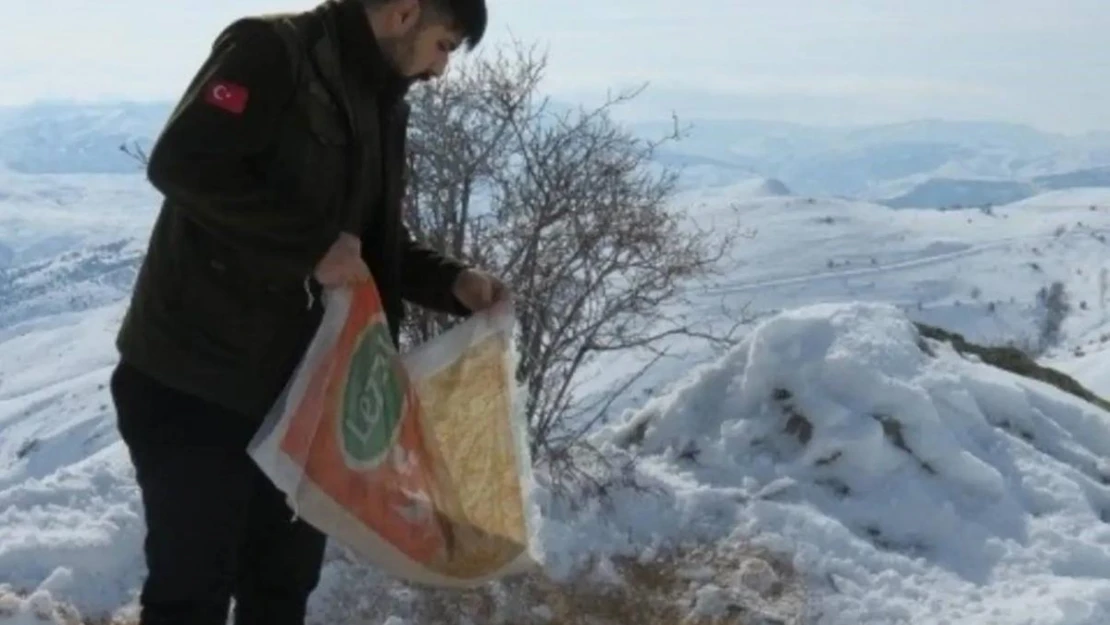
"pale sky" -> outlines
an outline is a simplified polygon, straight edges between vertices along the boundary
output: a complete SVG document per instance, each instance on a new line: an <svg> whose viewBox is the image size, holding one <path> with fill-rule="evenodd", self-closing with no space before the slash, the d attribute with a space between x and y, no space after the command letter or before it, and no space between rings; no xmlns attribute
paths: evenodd
<svg viewBox="0 0 1110 625"><path fill-rule="evenodd" d="M546 88L562 98L593 98L609 89L648 81L649 89L629 115L665 117L674 108L680 115L770 119L821 124L893 122L926 117L1021 122L1056 131L1110 130L1110 0L491 0L490 47L511 34L549 49L550 64ZM11 104L40 99L175 99L203 57L218 29L241 14L312 7L313 0L0 0L0 23L6 24L0 46L0 103Z"/></svg>

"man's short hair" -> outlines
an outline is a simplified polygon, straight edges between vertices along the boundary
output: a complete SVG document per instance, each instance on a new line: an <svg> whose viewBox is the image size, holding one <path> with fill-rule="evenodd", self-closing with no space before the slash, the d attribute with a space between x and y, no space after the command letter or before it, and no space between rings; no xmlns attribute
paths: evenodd
<svg viewBox="0 0 1110 625"><path fill-rule="evenodd" d="M460 31L469 50L475 48L484 36L488 21L488 13L485 0L419 0L425 5L448 20L454 28ZM362 0L367 6L372 7L382 6L393 0Z"/></svg>

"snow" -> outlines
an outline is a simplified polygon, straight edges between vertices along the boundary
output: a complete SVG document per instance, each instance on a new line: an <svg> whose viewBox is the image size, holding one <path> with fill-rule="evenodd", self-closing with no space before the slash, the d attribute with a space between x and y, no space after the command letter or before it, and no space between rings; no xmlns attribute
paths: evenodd
<svg viewBox="0 0 1110 625"><path fill-rule="evenodd" d="M1084 382L1087 387L1094 392L1104 397L1110 397L1110 360L1104 353L1096 352L1078 357L1063 359L1057 363L1052 363L1056 368L1069 375Z"/></svg>
<svg viewBox="0 0 1110 625"><path fill-rule="evenodd" d="M0 171L0 250L8 249L12 256L7 262L0 256L0 267L43 260L68 251L73 251L126 238L145 238L152 226L160 195L138 175L29 175Z"/></svg>
<svg viewBox="0 0 1110 625"><path fill-rule="evenodd" d="M751 230L755 236L739 239L719 278L689 290L689 306L681 312L712 328L730 328L744 313L759 320L773 313L818 302L881 302L899 306L910 318L961 333L970 340L987 344L1035 344L1044 313L1036 304L1037 291L1056 281L1064 283L1073 309L1063 323L1064 342L1045 355L1055 367L1072 358L1077 348L1101 361L1110 313L1110 291L1102 289L1101 272L1110 270L1107 253L1110 234L1110 190L1083 189L1054 192L1036 200L990 210L939 211L928 209L892 209L853 200L792 197L751 198L728 188L682 194L674 200L703 228L719 232ZM635 384L628 399L616 404L617 411L636 406L642 397L656 393L705 357L703 346L689 347L689 340L676 340L671 346L674 353ZM608 389L614 379L627 379L648 358L621 356L620 360L596 362L587 373L584 393ZM1081 376L1081 383L1098 383Z"/></svg>
<svg viewBox="0 0 1110 625"><path fill-rule="evenodd" d="M646 376L592 441L613 463L629 460L638 489L616 488L608 501L573 507L544 483L533 497L544 518L535 540L553 580L585 579L599 588L621 583L620 556L659 563L674 545L708 544L730 555L725 574L708 560L692 562L679 572L690 592L683 610L698 615L724 614L738 604L755 613L807 615L822 625L907 623L1090 624L1110 623L1110 415L1070 394L961 356L945 345L919 341L913 321L933 323L987 343L1032 336L1037 330L1036 291L1056 280L1065 283L1074 308L1063 324L1064 341L1044 355L1044 362L1074 375L1097 393L1110 396L1109 326L1100 275L1110 232L1110 189L1073 189L983 211L892 210L860 201L770 195L753 183L686 193L675 201L705 226L756 230L756 237L740 240L720 281L690 290L688 315L720 324L744 303L755 313L742 342L716 358L703 346L683 345ZM116 357L113 343L135 263L156 209L156 196L135 177L2 175L0 243L11 251L8 269L0 268L0 625L71 620L74 608L87 616L132 612L143 572L141 508L126 450L118 439L106 384ZM312 605L314 622L335 622L337 609L379 602L368 623L411 623L421 596L333 554ZM609 387L636 367L636 357L598 361L587 373L595 390ZM805 604L764 596L787 577L765 554L775 554L800 573ZM551 618L555 605L527 605L519 622ZM520 601L503 589L497 601Z"/></svg>
<svg viewBox="0 0 1110 625"><path fill-rule="evenodd" d="M943 345L920 346L913 326L901 311L878 303L804 306L765 321L735 350L599 436L607 455L638 453L640 476L667 490L663 500L621 499L613 518L549 520L546 549L561 564L602 549L627 549L693 533L704 539L751 542L789 556L811 583L810 608L823 615L822 623L951 623L972 622L1092 625L1110 620L1110 444L1110 415L1057 389L965 359ZM682 460L683 450L697 449L695 461Z"/></svg>
<svg viewBox="0 0 1110 625"><path fill-rule="evenodd" d="M116 433L107 382L116 358L111 344L123 310L118 304L78 315L68 324L15 336L3 342L0 375L0 567L0 582L24 589L40 588L46 579L52 594L63 596L88 612L110 611L129 601L141 578L143 564L139 550L144 531L141 508L126 452Z"/></svg>
<svg viewBox="0 0 1110 625"><path fill-rule="evenodd" d="M1034 197L1010 204L1009 208L1020 210L1028 208L1037 209L1044 209L1048 208L1065 209L1087 206L1095 206L1105 209L1110 201L1106 188L1097 188L1080 188L1051 191L1046 192Z"/></svg>
<svg viewBox="0 0 1110 625"><path fill-rule="evenodd" d="M637 454L636 478L658 495L631 490L615 492L613 506L573 511L548 493L537 494L546 514L537 539L550 575L567 579L592 557L637 553L688 540L757 545L786 556L808 581L809 607L827 624L983 622L1076 625L1105 623L1110 613L1110 415L1050 386L961 357L942 343L923 346L905 313L889 305L850 303L800 307L769 318L724 357L689 375L679 387L598 434L595 441L611 459ZM125 453L118 443L109 443L81 461L36 478L10 469L0 496L0 567L13 585L65 597L87 611L109 610L130 600L140 576L141 516ZM76 362L71 369L19 380L14 393L34 404L34 394L78 378ZM734 599L718 581L706 581L695 588L694 614L711 614ZM748 561L739 570L744 588L765 588L773 575L765 561ZM36 454L80 455L48 437ZM598 583L613 583L614 573L601 570ZM88 362L89 368L105 376L104 362ZM5 429L5 443L20 436L10 426ZM694 461L683 458L689 449L697 449ZM24 349L50 349L38 341Z"/></svg>
<svg viewBox="0 0 1110 625"><path fill-rule="evenodd" d="M716 194L726 194L732 198L754 199L764 197L777 197L790 196L791 192L787 185L780 180L772 178L755 177L748 179L717 185ZM695 193L704 193L705 184L696 188Z"/></svg>
<svg viewBox="0 0 1110 625"><path fill-rule="evenodd" d="M62 625L68 625L79 622L79 615L73 610L62 603L57 602L46 588L41 589L26 597L21 597L5 586L0 585L0 623L7 625L42 625L46 623Z"/></svg>

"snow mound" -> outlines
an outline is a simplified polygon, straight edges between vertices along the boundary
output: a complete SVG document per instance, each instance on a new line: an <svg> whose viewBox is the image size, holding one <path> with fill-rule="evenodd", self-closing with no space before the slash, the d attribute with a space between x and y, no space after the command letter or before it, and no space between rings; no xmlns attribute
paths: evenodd
<svg viewBox="0 0 1110 625"><path fill-rule="evenodd" d="M10 587L0 585L0 625L79 625L81 621L80 615L66 604L57 602L48 590L40 589L26 597L22 597L12 591Z"/></svg>
<svg viewBox="0 0 1110 625"><path fill-rule="evenodd" d="M638 541L659 544L683 535L755 544L787 555L808 581L810 615L827 624L980 622L1094 625L1110 622L1110 415L1062 390L960 356L947 345L923 340L905 314L891 306L856 303L802 307L767 320L725 357L598 437L603 453L636 455L639 479L668 493L660 500L623 494L615 504L616 532L608 515L580 516L564 524L549 519L547 551L563 561L584 557L591 550L633 548Z"/></svg>
<svg viewBox="0 0 1110 625"><path fill-rule="evenodd" d="M125 308L120 304L67 315L53 316L28 325L25 333L0 331L0 468L0 585L6 584L25 595L39 589L72 604L86 615L110 614L134 598L144 573L141 546L145 531L139 495L125 446L119 439L107 384L116 359L112 340Z"/></svg>
<svg viewBox="0 0 1110 625"><path fill-rule="evenodd" d="M138 493L123 445L117 443L92 456L87 460L40 479L33 478L0 492L0 584L7 583L19 590L36 588L78 606L82 613L97 615L113 613L135 597L145 571L140 548L145 532Z"/></svg>

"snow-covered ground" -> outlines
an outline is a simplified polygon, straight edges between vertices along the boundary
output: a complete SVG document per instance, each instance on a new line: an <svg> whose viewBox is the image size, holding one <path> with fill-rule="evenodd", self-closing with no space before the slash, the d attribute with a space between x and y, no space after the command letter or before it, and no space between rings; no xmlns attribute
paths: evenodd
<svg viewBox="0 0 1110 625"><path fill-rule="evenodd" d="M962 358L946 345L922 343L904 313L885 305L848 304L805 306L764 322L742 345L717 362L688 377L673 393L654 401L602 437L641 454L640 472L666 486L672 495L657 506L629 501L618 507L625 524L651 518L639 539L646 541L700 527L721 539L750 541L787 554L810 582L810 609L826 623L1024 623L1080 625L1110 621L1110 415L1054 388ZM590 536L574 521L566 531ZM581 551L606 545L608 541L576 547Z"/></svg>
<svg viewBox="0 0 1110 625"><path fill-rule="evenodd" d="M1086 189L1050 193L1020 203L990 210L941 211L929 209L888 209L861 202L793 197L762 197L751 199L729 187L678 198L701 223L720 229L737 228L754 231L754 237L739 241L726 276L712 295L736 295L762 309L781 309L816 301L885 301L922 313L916 316L962 330L982 340L1001 339L1026 331L1028 307L1039 288L1059 279L1065 283L1077 309L1066 328L1073 337L1083 335L1092 325L1101 326L1110 295L1100 296L1100 268L1110 268L1110 189ZM1089 310L1078 310L1083 301Z"/></svg>
<svg viewBox="0 0 1110 625"><path fill-rule="evenodd" d="M913 320L940 326L986 344L1036 345L1045 315L1037 300L1038 292L1058 281L1064 285L1072 309L1061 325L1063 339L1044 356L1057 366L1068 368L1077 351L1101 362L1099 353L1110 345L1110 230L1110 189L1083 189L1055 192L987 212L975 210L890 209L872 204L839 199L751 196L749 183L681 195L675 202L690 214L700 228L744 233L711 285L692 288L681 314L715 329L725 329L744 314L760 319L768 314L818 302L879 302L897 305ZM657 392L705 357L704 347L678 338L671 345L673 353L634 384L627 400L616 404L617 410L636 407L644 396ZM595 363L585 377L594 381L582 388L584 392L604 391L615 376L632 376L648 356ZM1088 366L1074 369L1081 379L1110 393L1110 382Z"/></svg>
<svg viewBox="0 0 1110 625"><path fill-rule="evenodd" d="M692 215L719 228L753 228L757 236L741 241L727 270L711 291L694 291L692 313L713 324L745 302L761 315L740 344L714 362L701 350L661 364L595 442L614 458L637 453L635 477L648 490L618 490L613 506L572 510L545 491L535 495L545 515L536 540L555 579L568 577L591 556L662 552L669 543L697 539L762 546L783 556L801 572L807 591L806 611L822 623L1021 623L1083 625L1110 621L1110 415L1052 387L1006 373L917 339L910 320L928 321L988 341L1029 338L1037 329L1036 291L1058 279L1065 284L1074 308L1063 324L1064 341L1045 358L1098 391L1110 395L1110 352L1102 350L1106 316L1100 269L1110 266L1110 191L1075 189L984 212L897 210L842 200L744 195L744 189L719 189L682 198ZM106 221L74 226L47 203L23 204L36 194L15 183L0 200L0 224L23 222L24 236L5 243L19 255L0 284L0 524L0 583L24 594L40 590L31 600L0 599L0 613L29 620L54 596L93 616L132 603L142 576L141 512L125 451L117 439L106 384L115 356L112 342L127 293L120 266L140 244L154 214L154 194L128 196L117 179L91 197L83 180L57 178L50 184L73 184L77 201L53 205L70 212L102 210ZM740 589L692 573L699 614L726 608ZM313 606L321 621L352 575L349 564L333 562ZM30 242L63 227L89 238L50 251L74 256L29 255ZM621 360L599 363L598 387L618 379L631 365ZM60 289L83 304L74 313L52 303ZM109 263L87 246L112 244ZM397 598L391 615L405 619L404 602ZM77 257L82 271L59 271ZM19 206L42 208L43 222Z"/></svg>
<svg viewBox="0 0 1110 625"><path fill-rule="evenodd" d="M73 251L122 239L144 238L152 225L161 196L139 175L30 175L8 172L0 169L0 268L43 260L67 251Z"/></svg>

